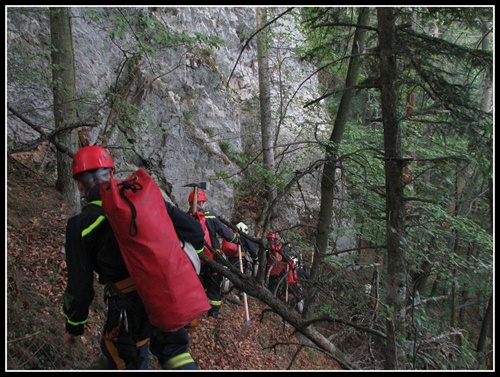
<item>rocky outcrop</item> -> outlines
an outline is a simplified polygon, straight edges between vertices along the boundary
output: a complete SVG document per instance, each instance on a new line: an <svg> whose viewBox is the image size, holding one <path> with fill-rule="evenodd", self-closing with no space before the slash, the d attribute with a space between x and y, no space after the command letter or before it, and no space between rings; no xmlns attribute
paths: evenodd
<svg viewBox="0 0 500 377"><path fill-rule="evenodd" d="M187 197L190 189L182 186L188 183L210 181L209 204L228 220L232 216L234 189L229 180L220 178L221 172L237 180L242 177L241 167L234 162L236 154L258 154L260 141L257 62L255 39L245 44L256 29L254 7L122 7L92 8L74 7L72 21L79 118L95 126L87 128L90 143L100 142L111 149L120 172L126 174L137 166L142 166L153 172L161 182L170 187L170 196L173 202L187 209ZM7 11L8 53L7 91L9 104L47 132L53 130L50 58L50 28L47 8L23 8L9 7ZM303 42L292 17L285 17L273 26L274 37L271 52L273 111L281 145L289 141L300 142L313 139L314 127L306 125L325 115L305 112L303 104L316 96L316 83L314 78L303 84L314 68L298 60L293 48ZM40 135L16 117L10 116L7 121L9 145L37 139ZM295 170L308 161L292 154L287 157L287 163ZM272 15L279 15L284 9L270 9ZM121 121L124 115L136 121L129 123ZM126 104L118 102L116 95L126 100ZM139 25L148 32L137 33ZM298 217L293 209L291 216Z"/></svg>

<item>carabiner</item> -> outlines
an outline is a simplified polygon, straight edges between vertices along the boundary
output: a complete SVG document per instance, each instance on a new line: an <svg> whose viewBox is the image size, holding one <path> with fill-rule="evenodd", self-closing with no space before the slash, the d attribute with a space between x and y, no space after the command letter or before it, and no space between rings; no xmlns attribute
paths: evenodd
<svg viewBox="0 0 500 377"><path fill-rule="evenodd" d="M126 334L127 332L128 334L128 322L127 311L126 309L122 309L123 311L123 322Z"/></svg>

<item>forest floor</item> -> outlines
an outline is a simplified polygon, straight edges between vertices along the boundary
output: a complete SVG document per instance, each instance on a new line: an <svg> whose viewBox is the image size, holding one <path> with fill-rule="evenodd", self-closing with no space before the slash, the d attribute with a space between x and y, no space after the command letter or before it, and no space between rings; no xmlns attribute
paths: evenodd
<svg viewBox="0 0 500 377"><path fill-rule="evenodd" d="M71 348L62 340L65 319L62 313L62 297L66 282L66 271L63 250L66 221L61 194L55 189L54 182L35 168L43 158L43 154L24 153L16 156L16 162L9 157L7 162L6 277L6 331L6 370L81 370L98 369L100 329L105 317L101 286L96 285L96 297L92 306L86 331ZM200 370L252 371L275 370L342 370L340 366L327 355L299 340L291 326L283 322L279 316L268 312L261 318L266 305L252 297L248 297L250 324L246 332L241 333L246 320L244 307L230 301L224 300L219 318L215 319L204 315L199 320L199 324L191 336L190 351ZM150 370L159 370L158 363L151 357Z"/></svg>

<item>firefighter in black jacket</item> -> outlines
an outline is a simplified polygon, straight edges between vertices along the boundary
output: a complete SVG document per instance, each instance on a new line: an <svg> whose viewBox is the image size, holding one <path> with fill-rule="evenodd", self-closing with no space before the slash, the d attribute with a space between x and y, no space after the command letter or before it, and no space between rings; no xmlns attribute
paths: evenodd
<svg viewBox="0 0 500 377"><path fill-rule="evenodd" d="M221 246L218 238L219 236L230 242L238 243L238 235L234 233L223 223L220 220L215 212L205 209L204 206L207 200L206 194L201 190L197 190L197 202L196 206L197 212L202 212L196 216L197 220L205 223L211 247L221 253ZM201 265L200 278L206 291L211 308L208 313L208 316L217 318L221 307L223 294L222 289L223 276L210 268L207 264L202 262ZM189 212L192 216L194 196L194 191L192 191L187 199L190 205ZM209 258L213 258L212 254L206 247L205 252Z"/></svg>
<svg viewBox="0 0 500 377"><path fill-rule="evenodd" d="M244 271L250 271L249 273L253 271L253 263L258 263L258 249L256 245L250 240L245 236L248 232L248 226L242 222L239 222L236 226L239 232L239 242L241 249L242 259ZM222 250L227 257L230 263L239 269L239 264L238 245L227 241L223 238L222 245Z"/></svg>
<svg viewBox="0 0 500 377"><path fill-rule="evenodd" d="M241 252L241 259L244 273L249 274L253 274L253 265L258 266L258 253L259 251L257 247L251 240L246 237L248 233L248 226L242 222L239 222L236 226L239 233L239 245L227 241L223 238L222 245L222 250L229 262L240 270L240 262L239 249ZM237 297L237 304L243 305L243 292L238 290Z"/></svg>
<svg viewBox="0 0 500 377"><path fill-rule="evenodd" d="M66 320L64 339L69 344L73 343L76 337L83 334L88 319L89 309L94 297L94 271L98 276L98 281L105 286L105 298L107 306L107 319L102 333L101 348L107 359L106 369L148 369L148 348L157 358L163 369L198 369L189 352L189 336L187 330L183 328L175 332L163 332L150 324L145 308L131 280L112 229L99 205L100 201L100 183L109 180L110 171L115 169L110 153L100 146L87 146L78 150L73 159L72 173L79 190L85 195L88 204L83 209L81 213L70 218L67 223L65 249L68 274L68 283L63 296L63 310ZM200 224L180 209L165 201L168 213L180 237L191 244L200 252L203 248L204 234ZM114 284L122 293L106 290Z"/></svg>

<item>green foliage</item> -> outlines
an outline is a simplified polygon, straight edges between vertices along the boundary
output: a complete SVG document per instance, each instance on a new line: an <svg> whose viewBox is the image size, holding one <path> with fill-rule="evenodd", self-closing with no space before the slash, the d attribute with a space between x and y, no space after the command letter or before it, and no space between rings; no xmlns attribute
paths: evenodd
<svg viewBox="0 0 500 377"><path fill-rule="evenodd" d="M164 25L158 18L152 17L138 9L116 8L115 12L107 9L100 10L93 8L87 8L84 13L94 21L107 29L110 39L121 43L132 44L136 51L147 54L155 54L166 49L171 49L175 51L181 48L191 51L199 47L206 49L215 49L220 47L225 42L216 36L209 36L196 32L173 32L168 30L168 26ZM131 34L133 37L131 41Z"/></svg>
<svg viewBox="0 0 500 377"><path fill-rule="evenodd" d="M238 188L239 195L243 197L252 192L254 196L258 196L265 192L266 192L265 181L274 181L274 175L269 171L268 167L264 163L251 160L251 157L244 153L237 153L233 151L230 155L232 159L232 161L239 165L245 173L242 179L237 180L232 178L231 174L224 172L217 172L217 176L232 184Z"/></svg>
<svg viewBox="0 0 500 377"><path fill-rule="evenodd" d="M317 311L318 318L319 317L323 317L323 316L332 318L336 318L339 316L339 312L340 308L332 302L324 301L322 301Z"/></svg>
<svg viewBox="0 0 500 377"><path fill-rule="evenodd" d="M409 357L411 364L407 369L420 370L454 370L461 369L472 370L477 369L477 362L474 350L475 347L470 335L458 329L449 328L446 322L440 316L436 316L436 312L434 306L418 305L411 311L410 337L414 342L408 343ZM428 334L435 334L433 338L429 338ZM417 304L420 297L417 296L415 301ZM457 343L457 337L461 341Z"/></svg>
<svg viewBox="0 0 500 377"><path fill-rule="evenodd" d="M479 50L481 40L491 27L492 15L490 8L395 8L398 22L396 36L398 108L402 133L401 144L412 180L405 188L407 211L401 249L411 275L407 279L410 293L413 285L412 277L423 273L428 280L424 290L413 294L430 295L433 282L437 288L434 294L451 294L454 287L467 297L489 296L492 291L492 237L487 216L490 205L482 194L486 189L486 181L491 175L492 114L483 112L480 103L485 86L486 72L492 68L492 50ZM345 219L354 219L353 228L358 239L370 245L384 245L386 236L384 143L379 93L375 79L374 88L356 93L342 141L338 147L342 178L340 187L347 193L347 204L343 207ZM332 93L325 101L331 115L337 115L342 86L349 59L349 42L353 35L356 16L356 9L335 7L331 8L303 8L302 15L310 49L304 52L305 57L316 63L325 93ZM469 343L475 343L471 338L456 347L452 339L443 343L443 349L436 343L429 342L429 349L422 350L413 361L414 369L471 369L474 361ZM432 337L448 332L448 321L442 319L449 310L457 310L441 302L428 311L425 305L414 311L412 341L425 343ZM378 77L377 35L368 29L363 62L364 78ZM470 320L468 334L477 333L481 325L480 321ZM340 269L343 263L330 263L333 268ZM452 363L444 354L457 356ZM411 110L408 98L415 95ZM339 227L339 233L346 235L348 230ZM415 29L409 27L415 15ZM424 268L427 263L432 267L430 273ZM439 28L440 35L432 35ZM480 310L474 306L470 311Z"/></svg>
<svg viewBox="0 0 500 377"><path fill-rule="evenodd" d="M135 105L130 103L124 98L120 95L112 95L113 100L112 102L113 104L112 109L114 114L116 114L115 119L113 126L127 130L131 138L134 135L131 133L133 125L134 127L143 122L139 117L139 108Z"/></svg>
<svg viewBox="0 0 500 377"><path fill-rule="evenodd" d="M232 145L230 142L226 141L223 141L219 144L221 149L226 155L230 155L232 152Z"/></svg>

